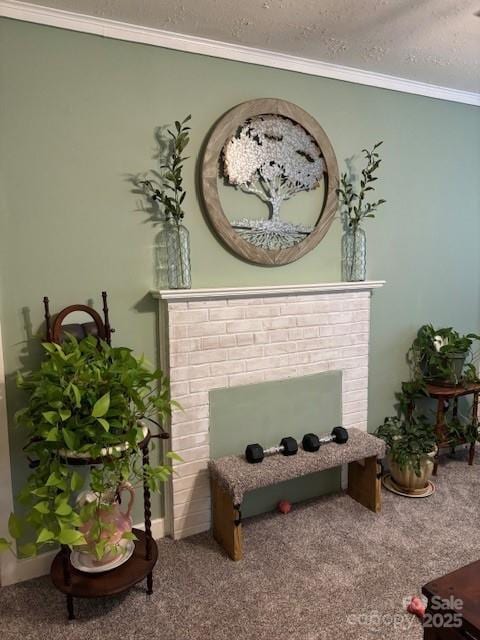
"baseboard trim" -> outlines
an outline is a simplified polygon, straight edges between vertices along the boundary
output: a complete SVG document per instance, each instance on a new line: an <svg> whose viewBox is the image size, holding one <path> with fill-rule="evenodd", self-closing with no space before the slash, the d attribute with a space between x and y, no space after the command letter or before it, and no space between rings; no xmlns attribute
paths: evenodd
<svg viewBox="0 0 480 640"><path fill-rule="evenodd" d="M2 576L2 586L6 586L31 579L43 576L49 573L51 564L57 552L51 551L32 558L22 559L9 563ZM164 522L164 518L159 518L152 521L152 535L155 540L163 538L165 530ZM144 530L144 523L134 525L135 527Z"/></svg>
<svg viewBox="0 0 480 640"><path fill-rule="evenodd" d="M193 525L188 527L183 527L176 530L174 534L173 539L177 541L194 535L208 531L211 529L211 521L206 523L201 523L197 525Z"/></svg>
<svg viewBox="0 0 480 640"><path fill-rule="evenodd" d="M140 43L214 57L287 70L375 87L477 106L480 106L480 94L384 74L251 47L126 23L94 16L42 6L16 0L0 0L0 16L40 24L121 40Z"/></svg>
<svg viewBox="0 0 480 640"><path fill-rule="evenodd" d="M56 551L51 551L32 558L18 559L9 566L2 577L2 587L35 578L40 577L49 573L51 564L56 554Z"/></svg>
<svg viewBox="0 0 480 640"><path fill-rule="evenodd" d="M151 525L152 536L156 541L164 537L165 537L165 522L164 518L160 518L152 520ZM146 529L144 523L133 525L137 528L142 530Z"/></svg>

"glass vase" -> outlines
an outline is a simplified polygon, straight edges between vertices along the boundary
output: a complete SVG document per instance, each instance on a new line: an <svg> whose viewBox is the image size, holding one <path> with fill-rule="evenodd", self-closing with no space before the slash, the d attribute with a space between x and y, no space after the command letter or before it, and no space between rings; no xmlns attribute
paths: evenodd
<svg viewBox="0 0 480 640"><path fill-rule="evenodd" d="M362 228L357 226L348 228L344 233L342 239L342 276L343 280L348 282L363 281L366 279L366 234Z"/></svg>
<svg viewBox="0 0 480 640"><path fill-rule="evenodd" d="M154 286L158 289L165 289L169 287L168 276L167 236L167 226L171 223L164 221L160 221L160 230L155 239L154 252Z"/></svg>
<svg viewBox="0 0 480 640"><path fill-rule="evenodd" d="M165 227L166 235L165 237L166 241L167 271L168 287L172 289L191 289L190 243L188 229L182 224L175 221L169 221Z"/></svg>

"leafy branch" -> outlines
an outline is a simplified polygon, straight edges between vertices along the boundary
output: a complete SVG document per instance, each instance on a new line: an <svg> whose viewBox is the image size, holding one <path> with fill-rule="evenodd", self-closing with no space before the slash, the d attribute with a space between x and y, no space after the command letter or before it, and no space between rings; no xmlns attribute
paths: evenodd
<svg viewBox="0 0 480 640"><path fill-rule="evenodd" d="M190 140L190 128L186 123L190 121L192 115L188 115L182 122L175 120L175 132L168 128L168 133L171 138L171 152L165 164L160 167L164 172L161 185L155 185L152 181L147 179L140 182L146 190L147 194L151 197L152 201L161 203L164 207L165 215L167 220L173 219L178 225L184 217L183 203L186 196L186 192L183 187L183 179L182 175L183 163L189 158L182 155Z"/></svg>
<svg viewBox="0 0 480 640"><path fill-rule="evenodd" d="M383 140L374 145L373 150L362 149L366 162L366 166L361 172L359 188L355 189L354 181L344 172L341 176L340 187L336 191L339 198L341 212L345 219L347 226L355 230L362 222L366 218L375 218L375 211L387 201L383 199L372 202L367 201L369 197L368 192L373 192L376 188L371 184L379 178L374 175L382 161L377 150L383 143Z"/></svg>

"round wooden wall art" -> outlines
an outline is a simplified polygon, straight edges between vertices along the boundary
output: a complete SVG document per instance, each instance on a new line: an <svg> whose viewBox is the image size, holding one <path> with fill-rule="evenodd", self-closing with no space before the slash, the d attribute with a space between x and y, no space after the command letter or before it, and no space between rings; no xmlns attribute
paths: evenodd
<svg viewBox="0 0 480 640"><path fill-rule="evenodd" d="M225 114L213 128L206 145L201 170L201 189L206 212L214 229L224 243L236 254L252 263L274 266L287 264L298 259L314 248L326 234L333 220L337 206L338 166L332 146L325 132L315 119L298 106L280 99L257 99L240 104ZM265 205L265 217L253 219L243 218L232 220L226 217L219 195L218 178L228 185L249 195L258 197ZM321 193L316 224L302 224L283 218L281 210L282 204L299 193L317 190Z"/></svg>

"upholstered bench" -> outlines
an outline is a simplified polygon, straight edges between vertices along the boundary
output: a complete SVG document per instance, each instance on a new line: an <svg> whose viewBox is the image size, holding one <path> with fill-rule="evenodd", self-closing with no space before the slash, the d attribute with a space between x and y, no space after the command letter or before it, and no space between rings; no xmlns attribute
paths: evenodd
<svg viewBox="0 0 480 640"><path fill-rule="evenodd" d="M243 553L243 538L241 522L241 506L246 493L254 490L343 465L348 464L348 495L369 509L377 513L381 508L381 494L377 460L385 456L385 443L377 437L351 427L348 442L342 445L332 443L322 446L316 453L307 453L300 448L295 456L274 455L267 457L260 464L249 464L243 456L226 456L209 462L212 493L213 533L216 540L225 550L232 560L241 560Z"/></svg>

